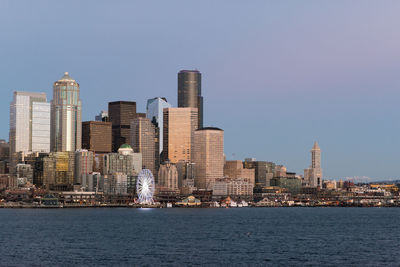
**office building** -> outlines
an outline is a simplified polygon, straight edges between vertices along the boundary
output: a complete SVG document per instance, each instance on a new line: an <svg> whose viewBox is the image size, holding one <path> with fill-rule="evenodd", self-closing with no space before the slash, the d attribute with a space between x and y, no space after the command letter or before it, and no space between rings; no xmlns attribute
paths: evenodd
<svg viewBox="0 0 400 267"><path fill-rule="evenodd" d="M96 153L112 153L112 126L111 122L95 121L87 121L82 123L82 148L92 151Z"/></svg>
<svg viewBox="0 0 400 267"><path fill-rule="evenodd" d="M164 139L163 158L164 161L168 159L172 163L176 163L182 160L183 161L190 162L192 158L192 148L194 133L197 128L198 122L197 115L198 117L197 108L165 108L163 115L163 121L164 125L163 130Z"/></svg>
<svg viewBox="0 0 400 267"><path fill-rule="evenodd" d="M46 188L50 190L61 191L68 191L72 190L74 182L75 166L75 152L69 152L51 152L48 157L43 157L43 184Z"/></svg>
<svg viewBox="0 0 400 267"><path fill-rule="evenodd" d="M108 111L109 119L112 123L112 151L117 152L120 147L125 144L130 144L130 128L131 122L134 118L139 117L145 117L146 115L142 113L136 113L136 102L128 101L117 101L115 102L109 102L108 107Z"/></svg>
<svg viewBox="0 0 400 267"><path fill-rule="evenodd" d="M181 70L178 74L178 107L189 107L198 109L198 127L201 128L203 127L203 98L201 94L201 73L196 70Z"/></svg>
<svg viewBox="0 0 400 267"><path fill-rule="evenodd" d="M216 180L213 186L213 195L222 197L223 196L252 196L253 194L253 185L246 180L248 179L243 179L241 178L237 179L225 178L221 178Z"/></svg>
<svg viewBox="0 0 400 267"><path fill-rule="evenodd" d="M47 101L45 93L18 92L14 92L13 100L10 106L10 149L11 155L18 152L50 152L50 105Z"/></svg>
<svg viewBox="0 0 400 267"><path fill-rule="evenodd" d="M94 153L85 149L80 149L75 152L75 184L82 184L82 176L86 175L93 172L93 167Z"/></svg>
<svg viewBox="0 0 400 267"><path fill-rule="evenodd" d="M247 158L244 162L244 168L249 169L254 169L255 173L255 187L260 188L267 187L265 186L270 186L270 180L273 178L275 170L275 163L271 162L263 161L256 161L256 159L252 158L253 159Z"/></svg>
<svg viewBox="0 0 400 267"><path fill-rule="evenodd" d="M308 168L304 170L304 181L305 179L307 185L311 187L317 187L322 188L322 179L321 158L321 151L317 142L315 142L313 147L311 151L311 166Z"/></svg>
<svg viewBox="0 0 400 267"><path fill-rule="evenodd" d="M178 173L177 169L175 165L168 161L160 165L158 176L159 178L158 184L159 186L169 190L178 190Z"/></svg>
<svg viewBox="0 0 400 267"><path fill-rule="evenodd" d="M150 99L147 101L146 112L146 116L155 126L159 128L159 153L162 153L163 149L163 109L172 107L172 105L167 102L166 98L156 97L157 98Z"/></svg>
<svg viewBox="0 0 400 267"><path fill-rule="evenodd" d="M210 127L202 128L195 131L194 136L193 162L195 165L195 186L199 189L203 189L212 190L215 180L223 177L224 165L224 131L218 128Z"/></svg>
<svg viewBox="0 0 400 267"><path fill-rule="evenodd" d="M159 157L158 130L156 126L147 118L138 117L133 119L131 123L131 142L134 152L142 154L142 169L149 169L152 173L156 181L157 181L159 161Z"/></svg>
<svg viewBox="0 0 400 267"><path fill-rule="evenodd" d="M82 134L81 130L82 126L82 106L80 98L80 88L78 83L69 76L68 72L65 72L63 77L54 83L53 88L53 99L51 103L51 151L56 152L73 152L81 148L81 140Z"/></svg>
<svg viewBox="0 0 400 267"><path fill-rule="evenodd" d="M103 166L103 175L111 175L114 173L122 173L131 176L138 175L142 169L142 157L141 153L134 153L133 149L128 145L126 144L121 146L117 153L110 153L104 155Z"/></svg>
<svg viewBox="0 0 400 267"><path fill-rule="evenodd" d="M224 165L224 176L233 179L243 179L250 183L254 186L255 184L255 169L248 169L244 168L243 163L242 161L238 160L232 160L230 161L226 161Z"/></svg>

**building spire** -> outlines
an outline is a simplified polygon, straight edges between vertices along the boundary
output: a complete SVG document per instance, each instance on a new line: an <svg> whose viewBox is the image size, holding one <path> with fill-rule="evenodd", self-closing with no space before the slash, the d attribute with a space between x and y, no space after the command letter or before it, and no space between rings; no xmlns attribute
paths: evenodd
<svg viewBox="0 0 400 267"><path fill-rule="evenodd" d="M317 141L316 140L312 149L313 150L320 150L320 148Z"/></svg>

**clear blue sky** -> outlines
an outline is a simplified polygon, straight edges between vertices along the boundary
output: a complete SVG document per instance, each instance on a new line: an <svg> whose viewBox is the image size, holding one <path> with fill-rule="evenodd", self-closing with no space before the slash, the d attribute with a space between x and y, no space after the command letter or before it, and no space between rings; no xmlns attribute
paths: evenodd
<svg viewBox="0 0 400 267"><path fill-rule="evenodd" d="M349 176L368 176L374 178L395 178L400 176L399 100L400 96L400 1L347 1L266 1L207 0L111 1L94 0L76 1L27 1L1 0L0 6L0 138L8 139L9 105L14 90L29 91L43 91L52 99L52 84L67 71L80 83L84 120L90 120L112 100L137 100L139 111L144 112L147 98L164 95L175 107L177 100L177 72L181 69L199 69L203 75L203 92L205 104L205 126L218 126L225 130L225 152L229 160L250 157L286 165L289 170L299 172L310 165L310 149L316 139L320 144L325 178L339 178Z"/></svg>

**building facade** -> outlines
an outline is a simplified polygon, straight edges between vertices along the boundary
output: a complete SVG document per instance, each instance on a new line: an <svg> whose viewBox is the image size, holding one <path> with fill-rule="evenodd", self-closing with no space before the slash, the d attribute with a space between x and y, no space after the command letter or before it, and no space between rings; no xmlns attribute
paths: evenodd
<svg viewBox="0 0 400 267"><path fill-rule="evenodd" d="M164 162L166 163L160 165L158 176L159 178L158 185L167 189L172 190L178 190L178 172L176 166L170 162Z"/></svg>
<svg viewBox="0 0 400 267"><path fill-rule="evenodd" d="M163 115L163 124L164 122L163 133L164 137L163 160L169 160L173 163L176 163L182 160L183 161L190 162L192 158L192 145L194 141L194 132L198 127L197 108L165 108Z"/></svg>
<svg viewBox="0 0 400 267"><path fill-rule="evenodd" d="M215 180L223 177L224 165L224 131L218 128L210 127L202 128L195 131L194 136L193 162L195 165L195 186L199 189L203 189L212 190Z"/></svg>
<svg viewBox="0 0 400 267"><path fill-rule="evenodd" d="M146 116L155 126L159 128L159 153L162 153L163 149L163 109L172 107L172 105L167 102L166 98L156 97L157 98L150 99L147 101L146 112Z"/></svg>
<svg viewBox="0 0 400 267"><path fill-rule="evenodd" d="M48 156L43 158L43 184L46 188L50 190L61 191L68 191L72 190L75 180L74 176L75 172L75 152L51 152Z"/></svg>
<svg viewBox="0 0 400 267"><path fill-rule="evenodd" d="M244 164L244 168L249 169L254 169L255 173L255 187L260 188L270 186L270 182L274 175L275 170L275 166L276 164L272 162L262 161L257 161L254 159L245 159Z"/></svg>
<svg viewBox="0 0 400 267"><path fill-rule="evenodd" d="M114 173L121 173L125 174L129 176L137 175L142 169L142 157L141 153L134 153L130 145L124 144L118 151L118 153L110 153L104 155L103 165L103 169L104 175L111 175Z"/></svg>
<svg viewBox="0 0 400 267"><path fill-rule="evenodd" d="M111 122L95 121L87 121L82 123L82 148L92 151L96 153L112 153L112 126Z"/></svg>
<svg viewBox="0 0 400 267"><path fill-rule="evenodd" d="M136 113L136 102L130 101L117 101L115 102L109 102L108 107L108 113L109 119L112 123L112 151L117 152L120 147L125 144L130 144L130 128L131 122L134 118L139 117L144 117L147 115L140 113Z"/></svg>
<svg viewBox="0 0 400 267"><path fill-rule="evenodd" d="M198 127L201 128L203 127L203 99L201 91L201 73L196 70L181 70L178 74L178 107L190 107L198 109Z"/></svg>
<svg viewBox="0 0 400 267"><path fill-rule="evenodd" d="M308 168L304 170L304 179L307 185L311 187L317 187L322 188L323 181L322 180L321 158L321 151L319 146L317 142L315 142L313 147L311 151L311 166Z"/></svg>
<svg viewBox="0 0 400 267"><path fill-rule="evenodd" d="M45 93L18 92L14 92L13 100L10 106L10 154L12 155L17 152L50 152L50 105L47 101Z"/></svg>
<svg viewBox="0 0 400 267"><path fill-rule="evenodd" d="M240 178L245 180L252 184L254 187L255 183L255 169L247 169L243 167L243 162L239 160L233 160L229 161L226 161L224 165L224 176L234 179L236 179Z"/></svg>
<svg viewBox="0 0 400 267"><path fill-rule="evenodd" d="M51 151L56 152L73 152L81 148L82 126L82 106L80 98L80 88L78 83L69 76L68 72L65 72L63 77L54 83L53 88L53 99L51 103Z"/></svg>
<svg viewBox="0 0 400 267"><path fill-rule="evenodd" d="M158 130L154 124L150 120L146 118L139 117L132 120L131 125L131 142L134 152L142 154L142 169L149 169L152 173L156 181L157 181L159 161L159 157Z"/></svg>
<svg viewBox="0 0 400 267"><path fill-rule="evenodd" d="M80 149L75 152L75 184L82 184L82 178L83 176L93 172L93 167L94 153L85 149Z"/></svg>

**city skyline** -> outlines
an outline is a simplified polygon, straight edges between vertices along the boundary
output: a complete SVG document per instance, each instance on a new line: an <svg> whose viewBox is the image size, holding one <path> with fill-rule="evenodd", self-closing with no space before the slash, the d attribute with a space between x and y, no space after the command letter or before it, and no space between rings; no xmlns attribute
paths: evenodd
<svg viewBox="0 0 400 267"><path fill-rule="evenodd" d="M363 15L354 11L358 8L355 4L348 4L345 9L333 3L319 5L312 1L303 6L292 1L290 8L284 4L258 3L251 5L233 4L225 22L219 20L211 27L223 5L217 3L212 11L201 4L194 4L200 13L188 18L187 24L198 30L201 37L200 43L189 33L190 41L184 46L178 44L179 52L172 47L181 32L178 28L183 20L170 15L176 2L171 3L160 3L168 13L158 13L160 20L152 21L145 18L146 12L118 20L111 26L106 26L107 19L98 25L88 20L99 21L96 16L89 14L89 4L75 5L80 7L76 21L72 20L55 27L44 25L55 17L49 13L41 13L43 20L28 12L32 6L28 1L16 17L17 8L10 2L2 3L0 23L20 29L18 36L4 29L4 43L0 45L3 51L10 51L3 56L7 68L2 69L3 76L0 85L3 94L1 124L8 125L8 107L13 91L46 92L47 98L51 100L51 83L67 70L81 85L81 98L83 102L83 121L91 120L112 101L125 100L138 102L138 112L145 112L146 100L158 96L165 97L176 108L176 73L182 69L199 69L202 73L202 93L205 99L204 114L205 126L216 126L225 130L225 152L228 159L242 159L250 157L285 165L290 170L299 173L309 165L309 146L318 140L324 153L321 164L324 171L324 177L337 178L352 176L369 176L373 178L396 178L398 154L395 148L400 142L396 137L397 101L399 84L396 78L399 54L395 48L399 41L395 35L397 16L394 11L399 4L376 6L367 0L363 6ZM45 36L61 30L77 34L82 40L82 45L66 44L56 45ZM104 2L95 7L99 10L109 9L111 18L124 11L117 5L111 7ZM153 36L148 36L134 22L147 23ZM61 4L46 2L50 9L66 12ZM102 44L97 43L103 31L113 34ZM145 11L150 10L149 4L137 3L131 6ZM125 39L131 47L137 47L147 59L122 44ZM202 12L210 17L210 23L200 24ZM2 127L0 138L8 139L8 127ZM160 79L152 79L152 70L156 65ZM166 41L160 34L164 29L169 35ZM20 44L29 44L29 48L22 52ZM245 17L246 12L254 12L252 18ZM190 11L193 7L183 5L183 10ZM20 27L31 20L31 24L25 29ZM235 17L243 18L241 24L235 22ZM188 53L196 43L196 53ZM32 40L32 34L44 37ZM113 32L114 27L121 27L120 31ZM267 6L272 13L264 14ZM119 45L115 45L109 40L117 40ZM222 28L226 34L217 35ZM301 33L307 37L299 40ZM116 65L119 72L112 72ZM82 30L78 25L86 25ZM149 57L152 53L158 57Z"/></svg>

